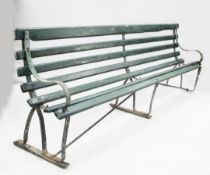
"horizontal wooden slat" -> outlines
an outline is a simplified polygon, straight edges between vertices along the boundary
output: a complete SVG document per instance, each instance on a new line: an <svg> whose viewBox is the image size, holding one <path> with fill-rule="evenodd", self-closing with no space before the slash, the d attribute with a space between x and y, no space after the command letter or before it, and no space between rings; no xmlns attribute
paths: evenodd
<svg viewBox="0 0 210 175"><path fill-rule="evenodd" d="M99 105L107 102L114 99L134 92L147 87L155 84L168 79L188 72L197 69L200 65L198 64L193 64L189 65L186 65L180 68L177 68L172 71L167 73L163 73L162 75L156 76L153 77L145 80L146 79L137 80L122 86L120 89L116 89L116 87L114 90L106 93L97 97L82 102L71 106L67 108L68 109L64 112L60 109L55 112L55 114L58 119L62 119L66 117L68 117L83 111Z"/></svg>
<svg viewBox="0 0 210 175"><path fill-rule="evenodd" d="M53 62L51 63L47 63L35 65L35 68L38 73L49 71L66 68L68 67L91 63L108 60L119 58L125 56L130 56L147 53L151 52L160 51L173 48L178 46L177 42L176 44L168 44L159 46L147 47L148 48L135 49L127 51L123 51L111 53L104 54L92 56L89 56L75 59L71 59ZM29 68L30 67L21 67L17 69L17 72L18 76L24 76L32 74Z"/></svg>
<svg viewBox="0 0 210 175"><path fill-rule="evenodd" d="M176 29L178 26L178 24L159 24L151 25L153 24L149 25L129 25L109 26L97 26L77 27L68 27L48 28L34 28L28 29L30 28L20 29L16 29L15 32L15 38L16 40L20 40L24 39L24 33L25 31L29 31L31 40L45 40L62 39L66 38L85 37L93 36L110 35L123 34L130 33L134 33L153 32L165 30Z"/></svg>
<svg viewBox="0 0 210 175"><path fill-rule="evenodd" d="M78 90L76 88L78 87L71 88L70 91L76 94L79 91L83 92L83 90L90 88L91 88L91 86L97 86L97 83L99 83L99 86L106 85L108 84L106 83L113 83L119 81L124 80L131 77L139 75L143 75L147 73L149 73L153 71L158 70L172 66L178 64L178 62L182 63L183 61L181 58L179 61L174 61L166 63L164 63L160 65L154 66L136 71L118 76L105 79L105 80L100 83L100 81L91 83L88 83L85 88L85 85L81 85ZM94 98L98 95L95 94L93 95L85 96L85 97L74 100L71 103L71 105L73 105L89 99ZM56 110L65 106L65 103L61 103L61 104L48 107L45 110L45 112L53 112ZM33 101L33 100L27 103L32 104L33 104L33 102L39 102L35 100ZM50 101L53 95L52 93L51 95L47 97ZM55 97L59 99L58 95L63 95L61 94L56 94ZM176 64L172 64L172 62L174 63L176 62ZM41 98L40 100L45 100ZM154 76L154 75L155 74L151 75ZM93 87L95 88L97 87ZM93 84L94 83L96 84Z"/></svg>
<svg viewBox="0 0 210 175"><path fill-rule="evenodd" d="M120 86L115 87L104 91L93 94L80 98L76 99L71 101L71 105L69 106L72 106L82 102L96 98L102 95L109 94L111 92L119 90L123 87L125 87L124 85L120 85ZM148 80L155 77L158 77L164 74L172 72L175 69L171 69L169 70L164 71L157 73L153 74L144 78L140 78L142 79L138 80L138 83L140 83L144 81ZM62 104L55 105L48 107L45 109L43 110L46 112L55 112L57 110L62 108L63 106L64 108L65 103L60 103ZM194 65L196 64L197 66L197 62L193 62L195 63L188 64L187 66ZM130 83L127 83L129 84L126 84L127 87ZM135 84L136 82L132 82L133 85L133 83ZM177 68L180 69L180 68L181 67Z"/></svg>
<svg viewBox="0 0 210 175"><path fill-rule="evenodd" d="M65 82L83 78L95 75L112 71L120 69L131 66L148 63L154 61L156 61L169 58L176 56L177 56L181 53L177 52L173 53L164 54L156 56L146 58L128 62L124 63L119 63L101 67L91 69L83 71L67 74L55 77L49 78L49 80L59 80ZM30 83L25 83L21 85L21 88L23 92L28 92L26 91L34 90L50 86L55 84L53 83L44 83L39 81L35 81Z"/></svg>
<svg viewBox="0 0 210 175"><path fill-rule="evenodd" d="M174 35L168 35L166 36L151 37L145 38L130 39L124 40L120 40L108 41L92 43L87 43L74 45L64 46L50 47L46 48L34 49L31 50L31 54L32 58L46 56L61 54L63 54L73 52L85 51L97 49L108 48L126 45L141 44L141 43L156 42L161 41L172 40L176 38L178 36ZM16 60L25 59L25 55L24 51L17 51L16 54Z"/></svg>
<svg viewBox="0 0 210 175"><path fill-rule="evenodd" d="M103 86L110 84L127 79L138 75L141 75L165 68L185 62L184 61L183 59L179 59L179 60L172 61L161 64L154 66L149 67L135 71L128 73L122 74L115 76L110 77L102 80L95 81L81 85L70 88L69 90L71 94L72 95L76 94L89 90ZM65 97L65 93L62 91L57 91L52 93L51 93L36 97L29 99L28 102L31 106L34 106L52 101Z"/></svg>

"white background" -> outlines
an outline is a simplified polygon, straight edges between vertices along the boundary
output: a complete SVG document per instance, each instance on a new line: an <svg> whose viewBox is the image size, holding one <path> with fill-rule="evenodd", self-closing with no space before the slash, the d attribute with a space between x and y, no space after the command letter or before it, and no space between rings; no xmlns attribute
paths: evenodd
<svg viewBox="0 0 210 175"><path fill-rule="evenodd" d="M204 55L203 69L196 93L188 93L173 89L163 87L158 90L154 105L153 118L150 120L143 119L117 111L72 147L67 154L67 159L71 164L67 170L62 170L50 164L20 150L12 145L12 141L22 136L22 131L29 108L25 101L29 98L26 94L22 95L18 84L14 85L9 102L2 114L0 122L0 136L1 140L0 151L1 156L0 161L0 173L3 174L74 174L141 174L148 175L159 174L164 175L168 174L199 175L210 175L210 146L209 137L210 129L209 125L210 121L210 101L210 87L209 76L210 72L209 45L209 19L210 14L208 1L160 0L153 1L149 0L126 0L122 1L118 0L58 0L16 0L14 4L15 27L79 26L84 25L129 24L170 23L180 23L179 36L179 41L185 48L200 49ZM98 114L104 114L109 108L107 104L94 109L80 114L72 119L70 133L75 136L80 131L99 117ZM46 117L47 128L47 132L50 136L49 141L50 148L55 151L60 145L60 136L62 129L62 122L58 122L52 114ZM39 142L38 121L34 120L31 132L32 139L28 140L33 144L39 146ZM139 93L138 103L140 108L146 110L147 104L143 103L151 93L151 88ZM5 63L0 65L5 68ZM7 39L12 39L9 35Z"/></svg>

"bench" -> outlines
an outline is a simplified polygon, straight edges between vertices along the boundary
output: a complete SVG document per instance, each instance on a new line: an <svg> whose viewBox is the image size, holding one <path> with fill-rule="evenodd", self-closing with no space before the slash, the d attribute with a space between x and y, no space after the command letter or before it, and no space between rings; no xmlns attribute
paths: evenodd
<svg viewBox="0 0 210 175"><path fill-rule="evenodd" d="M187 91L191 91L195 90L201 70L201 63L203 59L202 53L197 50L188 50L184 49L179 45L177 31L179 24L151 24L149 25L130 25L108 26L71 27L51 28L28 28L15 30L15 40L19 40L22 44L22 48L16 52L16 61L23 61L23 65L17 69L17 76L26 78L26 82L20 85L23 93L28 92L30 97L27 101L31 108L25 126L23 139L15 141L14 144L19 147L64 169L70 164L64 161L66 156L66 148L74 143L116 109L146 118L151 118L151 114L153 101L158 85L177 88ZM111 110L109 111L69 143L67 143L67 138L70 118L74 115L113 100L116 100L111 104ZM61 150L54 154L50 154L47 149L47 144L43 112L48 113L52 113L59 119L64 119L64 126L61 146ZM28 134L32 117L35 111L38 115L41 131L42 149L38 149L28 144ZM148 112L142 112L136 109L136 92L149 86L154 86ZM183 88L183 74L194 70L198 70L193 89ZM180 58L179 48L185 51L194 51L200 53L200 59L189 63L185 63L184 59ZM120 106L125 101L132 96L132 108ZM178 86L171 85L168 80L178 76L180 82ZM72 43L66 45L67 41Z"/></svg>

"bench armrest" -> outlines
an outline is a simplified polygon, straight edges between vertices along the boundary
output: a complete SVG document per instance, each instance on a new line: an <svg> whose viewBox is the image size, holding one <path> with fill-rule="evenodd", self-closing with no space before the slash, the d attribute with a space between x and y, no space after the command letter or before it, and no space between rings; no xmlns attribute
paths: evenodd
<svg viewBox="0 0 210 175"><path fill-rule="evenodd" d="M176 37L176 41L178 45L178 47L182 50L186 52L195 52L199 54L200 56L199 62L200 64L203 60L203 56L202 52L198 50L194 50L186 49L181 46L178 41L178 37ZM178 36L177 32L177 28L175 31L176 36Z"/></svg>
<svg viewBox="0 0 210 175"><path fill-rule="evenodd" d="M25 38L24 42L25 48L26 57L28 64L30 70L35 79L44 83L54 83L60 86L61 86L61 87L64 91L66 99L65 107L69 106L71 101L71 95L68 88L64 83L64 82L56 80L50 80L41 78L38 74L33 64L33 63L30 51L29 38L29 33L27 30L25 33Z"/></svg>
<svg viewBox="0 0 210 175"><path fill-rule="evenodd" d="M200 59L199 62L201 63L203 60L203 56L202 52L198 50L194 50L186 49L181 46L179 45L181 44L178 44L179 48L184 51L187 52L195 52L199 54L200 55Z"/></svg>

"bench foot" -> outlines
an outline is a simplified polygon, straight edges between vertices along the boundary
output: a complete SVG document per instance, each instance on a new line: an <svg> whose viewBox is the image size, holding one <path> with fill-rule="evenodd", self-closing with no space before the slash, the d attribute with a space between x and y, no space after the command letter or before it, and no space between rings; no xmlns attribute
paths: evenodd
<svg viewBox="0 0 210 175"><path fill-rule="evenodd" d="M189 92L191 91L187 88L185 88L177 86L167 84L163 83L158 83L158 84L163 86L170 87L183 90Z"/></svg>
<svg viewBox="0 0 210 175"><path fill-rule="evenodd" d="M150 114L146 113L136 110L132 110L128 108L118 106L114 106L116 105L111 103L110 105L111 107L122 111L127 112L131 114L133 114L137 116L149 119L152 117Z"/></svg>
<svg viewBox="0 0 210 175"><path fill-rule="evenodd" d="M14 142L14 146L15 145L20 148L37 156L49 162L62 168L66 168L70 165L68 164L70 163L62 161L60 158L56 157L53 155L46 152L47 153L44 153L40 150L28 144L23 144L23 141L22 140L18 140Z"/></svg>

